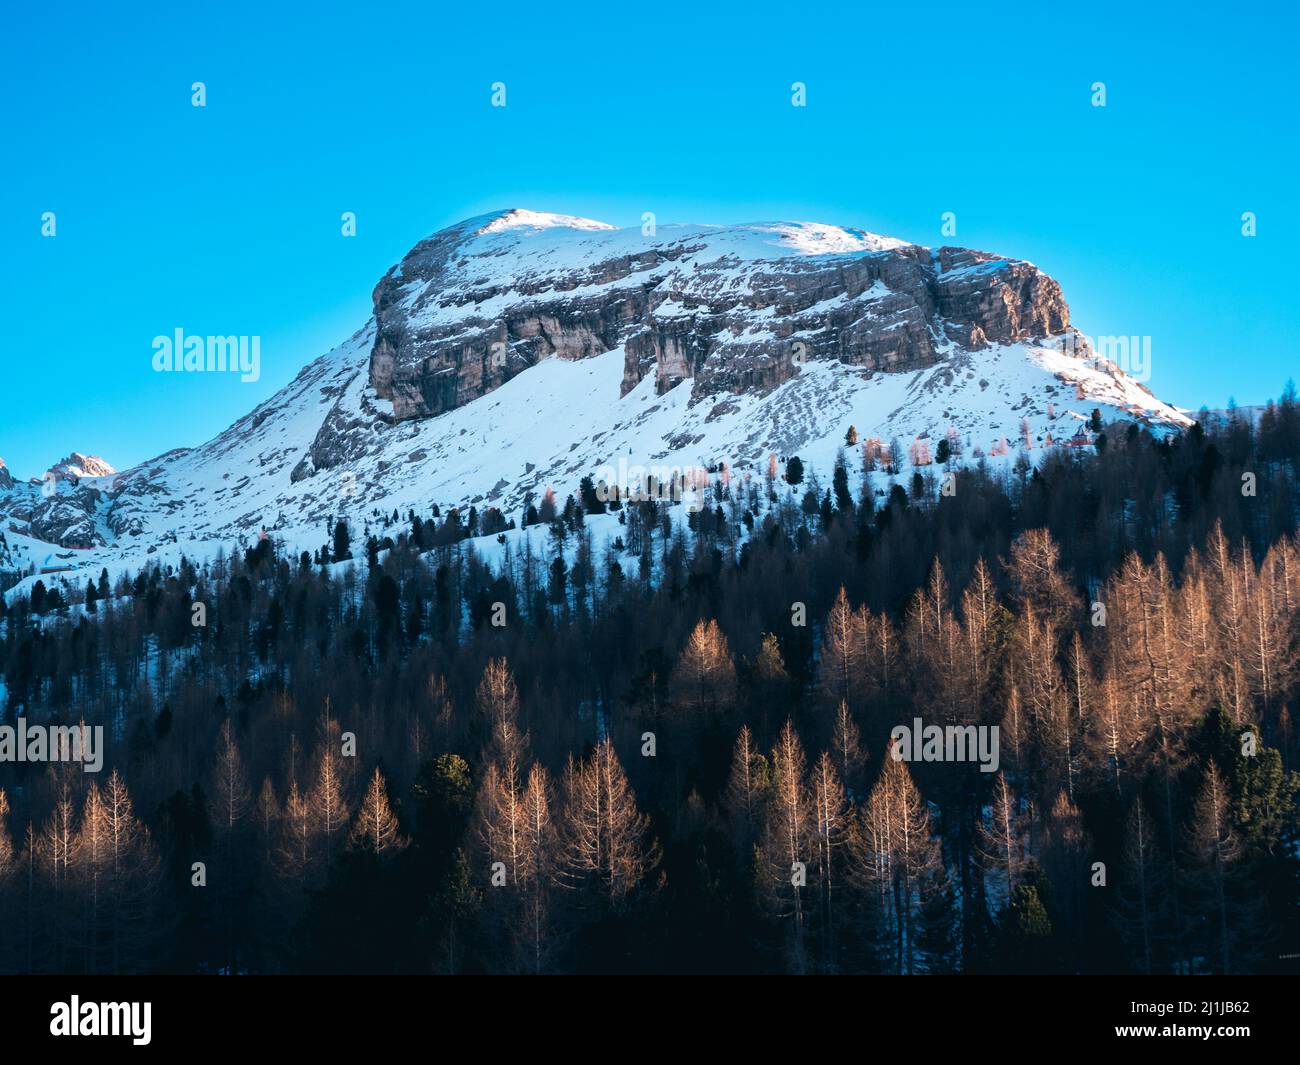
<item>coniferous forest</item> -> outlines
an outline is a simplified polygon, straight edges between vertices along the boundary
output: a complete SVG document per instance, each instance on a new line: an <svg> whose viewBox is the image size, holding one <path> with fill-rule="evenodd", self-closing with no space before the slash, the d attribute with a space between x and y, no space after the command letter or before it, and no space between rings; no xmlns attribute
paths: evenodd
<svg viewBox="0 0 1300 1065"><path fill-rule="evenodd" d="M44 581L2 609L3 719L105 725L105 766L0 763L0 970L43 973L1272 973L1300 950L1296 713L1300 638L1300 411L1291 388L1259 418L1204 415L1189 431L1156 439L1136 423L1107 424L1095 448L1052 448L1036 462L888 465L888 452L847 443L834 470L713 471L702 510L651 500L605 500L588 480L579 494L509 515L440 509L323 524L319 549L294 555L268 536L212 560L74 582ZM891 757L891 730L915 721L999 728L999 765Z"/></svg>

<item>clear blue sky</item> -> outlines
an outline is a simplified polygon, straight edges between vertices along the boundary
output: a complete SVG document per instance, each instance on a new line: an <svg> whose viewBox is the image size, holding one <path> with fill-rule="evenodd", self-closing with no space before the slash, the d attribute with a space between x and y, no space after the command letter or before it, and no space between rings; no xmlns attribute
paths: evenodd
<svg viewBox="0 0 1300 1065"><path fill-rule="evenodd" d="M1009 5L737 3L553 6L496 0L477 4L267 4L28 4L8 8L0 51L4 150L0 171L0 296L5 330L0 454L17 475L35 475L71 449L98 453L121 468L217 433L366 320L373 283L422 236L469 215L514 205L635 225L648 209L663 222L804 219L850 224L925 244L957 243L1031 259L1059 280L1085 333L1151 335L1154 391L1178 405L1263 402L1296 372L1297 318L1297 16L1293 5L1236 3L1205 14L1183 4ZM153 373L151 338L175 331L262 336L262 380ZM340 213L357 212L358 237L340 237ZM940 237L941 212L957 213L957 238ZM43 211L57 212L58 237L40 237ZM790 106L791 82L807 83L807 108ZM508 107L490 107L492 82L506 82ZM1258 237L1242 238L1240 215L1257 212ZM207 83L207 108L190 106L192 82ZM1090 106L1092 82L1106 83L1107 107Z"/></svg>

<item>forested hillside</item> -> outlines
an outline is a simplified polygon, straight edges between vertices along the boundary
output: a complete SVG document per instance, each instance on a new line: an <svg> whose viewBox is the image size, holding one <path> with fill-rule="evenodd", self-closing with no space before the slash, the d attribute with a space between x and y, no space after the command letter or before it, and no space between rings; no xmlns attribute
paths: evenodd
<svg viewBox="0 0 1300 1065"><path fill-rule="evenodd" d="M338 524L316 553L290 557L269 537L214 561L34 590L2 607L3 718L106 725L105 769L0 762L0 969L27 972L1006 972L1273 972L1300 951L1296 710L1300 631L1300 413L1291 389L1257 421L1205 416L1187 432L1157 439L1136 424L1109 424L1094 448L1055 448L1010 465L904 465L886 489L853 445L836 468L711 479L701 511L648 500L606 503L590 490L521 514L377 513L367 531ZM999 766L890 758L890 731L914 721L999 727ZM507 538L506 521L549 526L544 537Z"/></svg>

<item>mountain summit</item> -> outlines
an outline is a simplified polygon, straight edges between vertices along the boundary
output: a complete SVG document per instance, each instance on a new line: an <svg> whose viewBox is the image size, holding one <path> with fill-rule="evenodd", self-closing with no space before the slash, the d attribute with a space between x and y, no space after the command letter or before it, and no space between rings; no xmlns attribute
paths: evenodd
<svg viewBox="0 0 1300 1065"><path fill-rule="evenodd" d="M857 229L810 222L655 226L621 229L588 219L515 209L465 220L420 242L376 284L371 319L345 343L306 366L292 382L214 439L196 448L175 450L120 474L78 454L59 465L94 482L61 482L51 498L31 484L0 485L0 512L11 535L89 550L85 563L134 565L146 554L201 556L268 529L294 547L318 547L330 518L454 506L497 507L509 516L549 488L562 496L609 466L663 465L761 472L776 455L828 473L851 434L899 443L894 462L928 461L929 443L946 437L968 461L987 452L994 462L1064 442L1100 407L1103 417L1141 419L1159 431L1189 422L1092 350L1072 326L1060 285L1029 262L969 249L923 247Z"/></svg>
<svg viewBox="0 0 1300 1065"><path fill-rule="evenodd" d="M652 373L658 395L691 378L698 393L769 391L791 378L804 360L829 360L870 371L898 372L931 366L947 351L1063 334L1070 323L1059 285L1028 262L956 248L930 249L855 229L805 222L721 226L665 225L622 230L591 220L513 210L451 227L420 243L380 281L373 294L377 330L370 361L370 382L398 420L436 415L471 402L545 358L583 359L622 347L625 356L621 395Z"/></svg>
<svg viewBox="0 0 1300 1065"><path fill-rule="evenodd" d="M109 476L117 472L114 467L100 457L87 455L74 451L67 457L50 467L50 472L61 478L91 478Z"/></svg>

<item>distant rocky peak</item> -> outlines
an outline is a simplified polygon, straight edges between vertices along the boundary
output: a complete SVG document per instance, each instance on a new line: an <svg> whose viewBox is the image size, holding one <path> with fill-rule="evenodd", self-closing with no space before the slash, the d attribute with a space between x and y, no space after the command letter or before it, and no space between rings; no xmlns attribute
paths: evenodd
<svg viewBox="0 0 1300 1065"><path fill-rule="evenodd" d="M61 479L75 478L79 479L109 476L118 472L113 466L98 456L88 455L74 451L70 455L51 466L49 472Z"/></svg>

